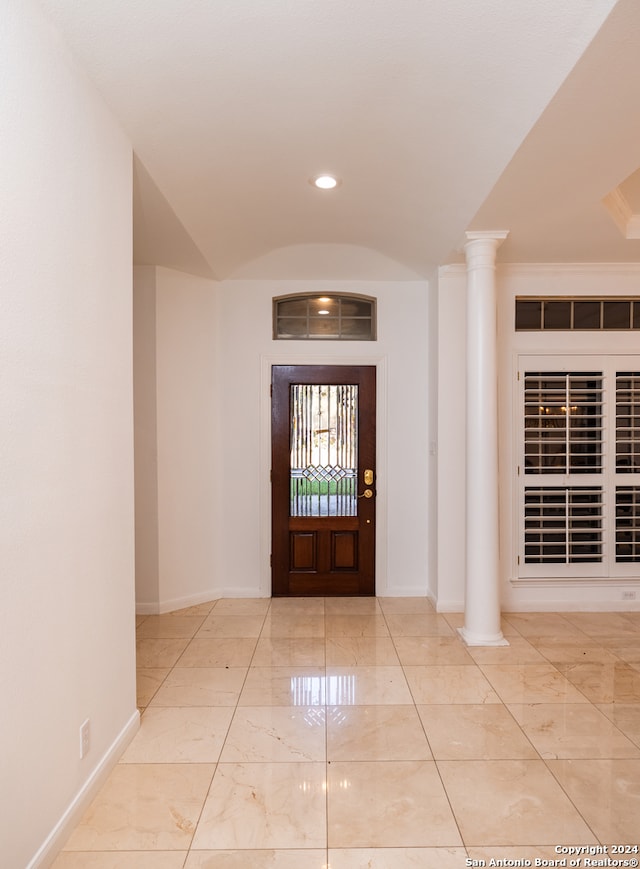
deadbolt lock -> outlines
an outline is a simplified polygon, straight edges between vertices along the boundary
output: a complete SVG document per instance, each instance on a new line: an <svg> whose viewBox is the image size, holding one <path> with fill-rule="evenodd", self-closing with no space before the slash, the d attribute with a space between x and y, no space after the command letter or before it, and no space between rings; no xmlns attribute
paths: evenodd
<svg viewBox="0 0 640 869"><path fill-rule="evenodd" d="M374 473L372 469L365 469L364 472L364 484L368 486L372 484L374 479Z"/></svg>

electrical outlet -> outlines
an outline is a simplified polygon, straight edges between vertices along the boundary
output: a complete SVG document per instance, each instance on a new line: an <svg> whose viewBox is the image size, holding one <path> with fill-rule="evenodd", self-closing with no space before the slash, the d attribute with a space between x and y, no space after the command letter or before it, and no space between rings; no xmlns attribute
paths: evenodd
<svg viewBox="0 0 640 869"><path fill-rule="evenodd" d="M84 758L88 754L90 747L90 720L86 719L82 724L80 728L80 759Z"/></svg>
<svg viewBox="0 0 640 869"><path fill-rule="evenodd" d="M632 590L627 590L622 592L622 599L625 600L636 600L636 592Z"/></svg>

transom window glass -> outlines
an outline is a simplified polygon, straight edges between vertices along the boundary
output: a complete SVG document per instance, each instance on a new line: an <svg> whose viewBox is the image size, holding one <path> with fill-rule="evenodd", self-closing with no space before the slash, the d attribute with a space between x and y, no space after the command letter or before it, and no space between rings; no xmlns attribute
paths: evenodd
<svg viewBox="0 0 640 869"><path fill-rule="evenodd" d="M376 339L376 306L375 299L366 296L329 293L325 294L286 296L278 297L273 299L273 337L277 340L352 340L371 341Z"/></svg>
<svg viewBox="0 0 640 869"><path fill-rule="evenodd" d="M573 331L596 330L631 330L640 329L640 299L631 297L614 299L577 298L561 299L554 297L546 297L532 298L528 297L515 300L515 331L531 331L558 330Z"/></svg>

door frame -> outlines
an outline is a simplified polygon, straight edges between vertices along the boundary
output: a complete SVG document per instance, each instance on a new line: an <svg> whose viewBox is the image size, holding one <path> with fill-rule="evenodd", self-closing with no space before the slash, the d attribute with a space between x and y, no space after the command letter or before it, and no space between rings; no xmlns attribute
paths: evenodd
<svg viewBox="0 0 640 869"><path fill-rule="evenodd" d="M299 365L374 366L376 370L376 426L377 430L376 485L376 537L375 558L376 568L375 595L380 596L386 593L388 579L387 558L387 534L388 530L387 499L387 356L382 354L369 355L359 354L352 356L317 355L310 353L290 355L284 352L277 355L261 355L260 457L260 595L266 597L271 597L271 486L270 481L271 459L271 370L273 365Z"/></svg>

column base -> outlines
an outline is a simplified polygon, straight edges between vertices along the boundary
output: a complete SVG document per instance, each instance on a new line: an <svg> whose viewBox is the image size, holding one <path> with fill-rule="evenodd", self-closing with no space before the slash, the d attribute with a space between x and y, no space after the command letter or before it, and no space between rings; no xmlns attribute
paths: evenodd
<svg viewBox="0 0 640 869"><path fill-rule="evenodd" d="M469 646L508 646L509 642L506 640L501 632L489 635L485 634L473 633L464 627L458 628L458 632L465 644Z"/></svg>

